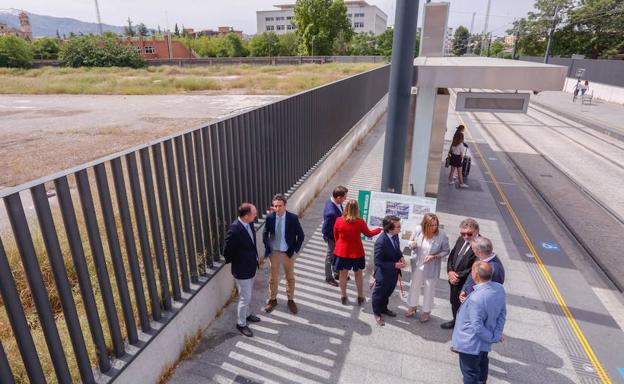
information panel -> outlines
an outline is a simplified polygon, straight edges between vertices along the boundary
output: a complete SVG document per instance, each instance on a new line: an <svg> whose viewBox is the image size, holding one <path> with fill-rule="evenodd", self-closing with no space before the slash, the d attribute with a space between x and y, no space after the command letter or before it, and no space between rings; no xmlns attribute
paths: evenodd
<svg viewBox="0 0 624 384"><path fill-rule="evenodd" d="M402 230L400 234L401 244L402 248L406 247L412 234L416 227L421 224L424 213L435 212L437 200L433 198L396 194L364 190L360 190L358 201L362 217L370 228L381 227L383 218L387 215L393 215L398 216L401 220ZM372 238L368 238L367 241L372 241Z"/></svg>

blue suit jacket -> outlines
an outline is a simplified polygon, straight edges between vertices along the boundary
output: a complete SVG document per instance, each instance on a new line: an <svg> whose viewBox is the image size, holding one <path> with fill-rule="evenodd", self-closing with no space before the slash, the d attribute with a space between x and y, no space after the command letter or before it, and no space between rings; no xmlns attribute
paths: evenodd
<svg viewBox="0 0 624 384"><path fill-rule="evenodd" d="M326 203L324 208L323 215L322 233L324 241L330 240L334 241L334 232L333 232L336 219L342 216L340 209L329 199Z"/></svg>
<svg viewBox="0 0 624 384"><path fill-rule="evenodd" d="M374 260L375 268L374 277L376 282L381 285L386 284L390 284L394 285L397 281L397 277L400 273L400 269L395 268L395 264L403 257L401 250L394 247L391 239L386 232L382 232L375 243L374 250Z"/></svg>
<svg viewBox="0 0 624 384"><path fill-rule="evenodd" d="M296 251L298 253L303 243L305 236L297 215L287 211L285 213L285 240L288 247L287 254L290 258ZM272 241L275 236L275 229L276 215L274 211L266 217L263 234L263 241L265 248L265 257L267 257L271 254L272 248Z"/></svg>
<svg viewBox="0 0 624 384"><path fill-rule="evenodd" d="M489 282L475 287L474 291L460 307L455 323L452 338L452 344L455 350L459 352L473 355L477 355L481 352L487 352L491 351L491 345L500 341L506 319L505 291L501 284L494 282Z"/></svg>
<svg viewBox="0 0 624 384"><path fill-rule="evenodd" d="M505 277L505 273L504 268L500 259L496 255L488 262L492 267L492 272L493 272L491 281L499 283L504 284ZM472 292L475 282L470 273L462 289L468 296Z"/></svg>
<svg viewBox="0 0 624 384"><path fill-rule="evenodd" d="M232 263L232 275L237 279L248 279L255 276L258 265L258 256L253 223L250 226L254 236L253 242L244 226L237 219L229 225L225 238L225 243L223 253L226 263Z"/></svg>

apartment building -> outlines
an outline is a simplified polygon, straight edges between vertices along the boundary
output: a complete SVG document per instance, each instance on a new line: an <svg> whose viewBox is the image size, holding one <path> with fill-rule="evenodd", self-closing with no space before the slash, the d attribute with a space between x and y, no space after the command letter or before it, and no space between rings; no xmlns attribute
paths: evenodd
<svg viewBox="0 0 624 384"><path fill-rule="evenodd" d="M370 32L376 35L383 33L386 29L387 25L387 15L375 5L371 5L364 1L344 1L347 8L347 15L355 33ZM283 34L296 31L296 27L294 23L294 8L295 4L274 5L278 10L257 11L257 33L272 32L279 34Z"/></svg>

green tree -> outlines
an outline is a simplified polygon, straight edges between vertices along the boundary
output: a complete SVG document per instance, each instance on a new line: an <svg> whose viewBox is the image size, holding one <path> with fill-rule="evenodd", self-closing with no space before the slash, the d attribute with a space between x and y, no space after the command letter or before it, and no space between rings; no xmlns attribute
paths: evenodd
<svg viewBox="0 0 624 384"><path fill-rule="evenodd" d="M81 36L67 40L60 49L59 58L63 66L78 67L84 66L91 67L100 67L123 66L137 68L146 65L142 57L133 46L128 46L121 43L116 39L97 36Z"/></svg>
<svg viewBox="0 0 624 384"><path fill-rule="evenodd" d="M134 30L132 20L128 17L127 21L128 25L125 27L124 28L124 35L129 36L127 37L132 37L136 36L136 31Z"/></svg>
<svg viewBox="0 0 624 384"><path fill-rule="evenodd" d="M53 60L57 59L60 48L59 44L57 39L47 37L36 40L31 44L33 53L35 59L49 60Z"/></svg>
<svg viewBox="0 0 624 384"><path fill-rule="evenodd" d="M351 53L354 55L360 55L364 56L369 55L377 55L377 46L378 40L372 32L362 32L354 35L352 42L352 46Z"/></svg>
<svg viewBox="0 0 624 384"><path fill-rule="evenodd" d="M351 54L351 37L346 34L342 29L338 34L336 38L333 43L332 51L333 55L345 56Z"/></svg>
<svg viewBox="0 0 624 384"><path fill-rule="evenodd" d="M345 38L350 39L353 33L350 21L347 17L347 9L343 0L297 0L294 10L295 16L294 20L297 27L296 33L299 41L299 53L302 55L331 55L335 39L337 38L340 31L343 31Z"/></svg>
<svg viewBox="0 0 624 384"><path fill-rule="evenodd" d="M490 56L494 56L497 57L501 56L504 50L505 50L505 46L503 42L499 40L495 40L492 44L490 48Z"/></svg>
<svg viewBox="0 0 624 384"><path fill-rule="evenodd" d="M271 32L266 32L259 35L254 36L249 42L249 55L254 57L269 56L276 56L280 54L280 50L279 39L275 33Z"/></svg>
<svg viewBox="0 0 624 384"><path fill-rule="evenodd" d="M454 55L459 56L466 54L468 46L470 34L467 28L461 25L455 30L453 41L453 51Z"/></svg>
<svg viewBox="0 0 624 384"><path fill-rule="evenodd" d="M294 32L289 32L291 33L286 33L278 36L279 44L279 56L296 56L298 51L298 46L297 37Z"/></svg>
<svg viewBox="0 0 624 384"><path fill-rule="evenodd" d="M389 59L392 53L393 35L393 28L387 28L386 30L376 37L377 54L385 57ZM415 52L418 53L418 48L416 48Z"/></svg>
<svg viewBox="0 0 624 384"><path fill-rule="evenodd" d="M240 36L236 33L230 32L224 38L227 51L227 56L232 57L245 57L249 54L248 50L245 46Z"/></svg>
<svg viewBox="0 0 624 384"><path fill-rule="evenodd" d="M149 31L145 24L144 23L140 23L137 27L137 32L139 36L143 36L144 37L149 35Z"/></svg>
<svg viewBox="0 0 624 384"><path fill-rule="evenodd" d="M176 23L174 27L174 35L176 36L180 36L180 30L177 23Z"/></svg>
<svg viewBox="0 0 624 384"><path fill-rule="evenodd" d="M0 36L0 67L19 67L26 68L30 67L33 59L33 53L30 45L24 39L14 36Z"/></svg>

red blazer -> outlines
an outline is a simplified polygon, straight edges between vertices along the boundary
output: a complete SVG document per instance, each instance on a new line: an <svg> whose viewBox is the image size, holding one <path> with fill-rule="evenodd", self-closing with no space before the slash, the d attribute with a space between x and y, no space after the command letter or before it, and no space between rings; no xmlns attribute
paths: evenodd
<svg viewBox="0 0 624 384"><path fill-rule="evenodd" d="M345 258L359 258L365 256L364 248L360 237L362 233L367 237L372 237L380 233L383 229L379 228L370 231L363 219L359 218L354 222L350 223L346 222L343 217L338 217L335 223L334 230L335 247L333 253L337 256Z"/></svg>

